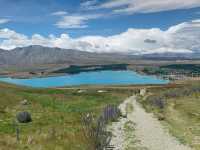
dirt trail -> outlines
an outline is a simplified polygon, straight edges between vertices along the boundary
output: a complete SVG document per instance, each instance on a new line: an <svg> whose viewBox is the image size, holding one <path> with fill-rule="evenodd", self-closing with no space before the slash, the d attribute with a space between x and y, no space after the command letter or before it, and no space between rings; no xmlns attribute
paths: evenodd
<svg viewBox="0 0 200 150"><path fill-rule="evenodd" d="M132 96L119 106L123 114L127 114L127 118L122 118L117 122L113 123L109 128L112 132L113 133L113 137L111 141L111 145L115 146L114 150L145 150L192 150L189 147L182 144L175 138L168 133L168 132L162 125L153 115L153 114L148 113L141 107L139 103L136 102L136 97ZM127 122L132 122L132 125L134 125L134 128L128 128L129 133L125 131ZM133 109L132 111L127 113L127 107L128 105L132 105ZM126 135L129 134L129 136Z"/></svg>

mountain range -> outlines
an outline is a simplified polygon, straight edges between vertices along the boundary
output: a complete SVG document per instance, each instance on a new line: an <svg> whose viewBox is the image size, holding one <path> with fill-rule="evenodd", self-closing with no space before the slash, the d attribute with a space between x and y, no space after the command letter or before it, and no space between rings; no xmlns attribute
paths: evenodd
<svg viewBox="0 0 200 150"><path fill-rule="evenodd" d="M38 46L30 46L28 47L16 48L12 50L8 51L0 49L0 65L32 65L53 64L63 64L61 63L70 64L84 64L108 62L108 63L117 62L115 61L124 58L122 57L115 59L117 55L116 55L111 59L110 55L104 54L92 53L75 50L67 49L53 48Z"/></svg>
<svg viewBox="0 0 200 150"><path fill-rule="evenodd" d="M200 53L195 53L190 54L186 53L159 53L155 54L137 55L123 54L117 53L119 54L105 53L93 53L80 51L76 50L68 49L52 48L35 45L32 46L17 48L14 49L9 51L1 49L0 50L0 65L21 65L27 66L30 65L34 65L55 64L63 64L74 65L97 64L118 63L128 63L137 60L142 59L161 60L165 59L167 60L174 59L172 60L181 59L199 59L200 57Z"/></svg>

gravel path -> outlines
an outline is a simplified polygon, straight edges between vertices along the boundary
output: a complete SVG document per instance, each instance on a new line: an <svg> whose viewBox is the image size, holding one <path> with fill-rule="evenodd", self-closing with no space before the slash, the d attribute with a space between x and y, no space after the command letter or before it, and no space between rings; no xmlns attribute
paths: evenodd
<svg viewBox="0 0 200 150"><path fill-rule="evenodd" d="M113 136L111 141L110 144L112 146L114 146L114 150L121 150L125 149L126 141L125 137L125 133L123 129L125 124L128 120L127 121L128 117L126 118L121 118L120 117L119 122L113 122L111 126L108 127L108 130L112 132ZM126 115L126 104L131 100L129 99L128 99L121 104L120 105L119 107L123 115Z"/></svg>
<svg viewBox="0 0 200 150"><path fill-rule="evenodd" d="M155 118L154 118L153 114L147 113L136 101L136 97L132 96L119 106L123 114L126 114L126 108L127 104L132 104L133 108L133 111L127 114L127 118L122 118L118 121L120 122L113 123L111 127L110 125L110 130L112 130L113 136L112 140L111 141L111 145L115 146L114 150L122 150L127 149L126 146L131 142L127 143L132 139L126 139L126 134L124 130L124 126L127 121L132 121L134 124L134 131L130 134L134 134L134 136L137 140L137 143L135 140L131 143L135 143L133 144L138 145L144 147L140 149L157 150L192 150L189 147L179 143L179 141L168 133L168 131L164 129L161 123Z"/></svg>

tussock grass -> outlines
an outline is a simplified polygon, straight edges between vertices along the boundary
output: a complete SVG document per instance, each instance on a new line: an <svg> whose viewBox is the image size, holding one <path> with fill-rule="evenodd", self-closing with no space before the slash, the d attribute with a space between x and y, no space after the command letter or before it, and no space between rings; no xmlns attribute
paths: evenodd
<svg viewBox="0 0 200 150"><path fill-rule="evenodd" d="M181 142L185 144L189 144L192 147L197 150L200 150L200 82L196 81L195 83L193 82L186 82L184 86L185 87L174 88L152 89L150 90L151 94L146 98L140 98L140 103L145 107L147 111L153 112L158 118L158 119L163 121L161 122L168 128L171 133L172 134L178 138Z"/></svg>
<svg viewBox="0 0 200 150"><path fill-rule="evenodd" d="M61 149L74 150L90 150L89 146L91 141L84 138L84 133L82 132L81 119L81 114L89 112L94 114L94 117L97 118L101 113L103 108L105 108L108 104L113 105L117 105L123 101L127 97L131 95L132 91L125 89L124 90L118 89L110 89L105 93L98 93L96 89L90 89L83 93L79 93L74 89L69 90L69 89L64 90L58 89L35 89L23 87L18 87L10 84L0 83L0 149L12 150L13 149L17 150L26 149L44 149L50 150ZM32 122L25 124L17 124L19 128L19 141L16 140L16 127L14 127L13 123L16 117L17 112L21 111L29 111L32 117ZM27 105L22 105L19 103L25 99L30 103Z"/></svg>

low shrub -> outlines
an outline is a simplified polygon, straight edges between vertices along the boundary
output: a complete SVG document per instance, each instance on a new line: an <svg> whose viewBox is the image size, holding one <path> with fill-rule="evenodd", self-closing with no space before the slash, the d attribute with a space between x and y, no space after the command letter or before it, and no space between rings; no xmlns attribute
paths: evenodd
<svg viewBox="0 0 200 150"><path fill-rule="evenodd" d="M88 141L92 141L89 143L93 143L92 147L96 150L102 150L106 148L109 144L112 136L112 133L107 131L106 128L107 124L111 121L113 121L117 120L120 116L120 114L121 114L119 109L117 106L109 105L107 106L106 106L101 115L97 119L91 114L82 115L82 126L85 138L87 138Z"/></svg>
<svg viewBox="0 0 200 150"><path fill-rule="evenodd" d="M113 121L111 122L115 121L120 117L121 113L118 107L113 105L108 105L107 107L106 105L106 109L105 107L102 115L102 117L106 124L107 123L110 121Z"/></svg>
<svg viewBox="0 0 200 150"><path fill-rule="evenodd" d="M188 96L194 93L199 93L200 91L200 86L198 85L192 85L194 86L189 86L186 88L187 87L183 88L179 88L171 90L169 90L163 93L163 96L167 98L171 98L178 97Z"/></svg>
<svg viewBox="0 0 200 150"><path fill-rule="evenodd" d="M153 105L161 109L165 109L164 108L166 104L166 100L162 97L156 96L152 96L148 97L147 101L152 105Z"/></svg>

